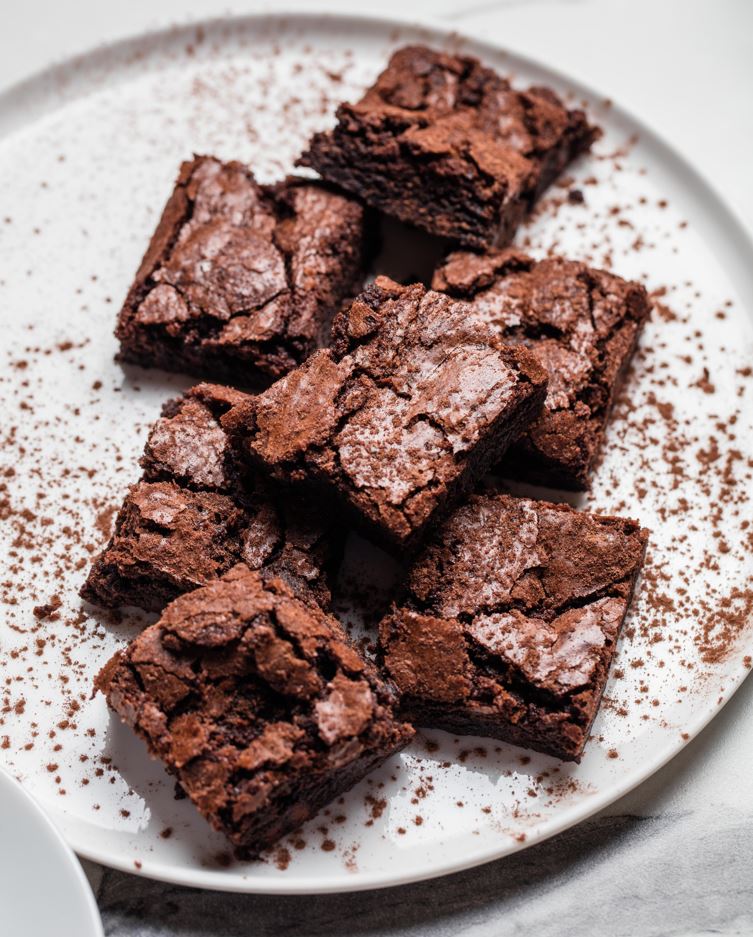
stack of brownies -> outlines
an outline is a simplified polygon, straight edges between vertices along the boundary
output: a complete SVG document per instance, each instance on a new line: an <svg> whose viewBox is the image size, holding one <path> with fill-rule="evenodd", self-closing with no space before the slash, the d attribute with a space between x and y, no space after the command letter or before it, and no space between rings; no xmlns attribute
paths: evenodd
<svg viewBox="0 0 753 937"><path fill-rule="evenodd" d="M647 533L633 520L580 513L566 506L510 496L480 482L488 472L570 490L587 489L615 392L650 310L644 287L570 259L537 260L504 245L556 175L597 138L599 131L545 87L520 91L475 60L412 46L399 51L359 103L340 105L335 129L315 135L299 161L321 175L260 186L247 166L200 156L184 165L117 322L121 361L193 373L207 380L166 404L145 445L142 477L127 493L111 540L92 567L81 595L102 607L133 605L162 613L96 678L111 707L147 741L203 815L246 856L256 856L409 742L417 725L491 736L570 760L582 757L645 551ZM376 660L365 660L331 613L332 590L347 530L352 526L380 544L403 563L404 577L380 626ZM447 251L429 286L378 276L365 286L374 255L379 211L444 239Z"/></svg>

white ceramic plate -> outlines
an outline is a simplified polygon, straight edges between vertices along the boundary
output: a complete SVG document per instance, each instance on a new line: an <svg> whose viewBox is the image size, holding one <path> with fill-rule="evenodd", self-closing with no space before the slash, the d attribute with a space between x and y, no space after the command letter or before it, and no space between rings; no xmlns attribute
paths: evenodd
<svg viewBox="0 0 753 937"><path fill-rule="evenodd" d="M238 891L319 892L386 886L450 872L516 851L592 815L658 769L710 720L744 678L750 662L751 505L751 323L744 310L753 307L752 245L722 203L686 163L636 120L568 79L498 48L428 29L354 17L260 16L155 34L103 49L43 74L0 97L0 258L0 310L3 332L1 380L6 495L4 613L0 635L0 758L45 805L78 853L115 867L185 884ZM164 400L189 382L114 364L113 320L182 160L195 151L248 160L265 180L286 172L312 130L330 123L336 101L354 97L376 75L395 45L417 39L466 49L521 82L549 83L586 107L607 132L591 158L581 160L571 174L586 204L569 203L558 187L518 239L539 253L552 249L607 266L667 293L647 329L629 384L629 399L618 406L593 492L574 504L636 516L653 531L649 563L583 763L576 767L483 740L428 733L262 863L236 865L188 802L174 800L172 783L128 731L109 718L102 698L90 699L92 675L142 622L136 614L117 621L81 608L76 594L92 552L100 547L126 486L136 479L145 432ZM352 550L348 563L362 579L385 578L384 561L363 547Z"/></svg>
<svg viewBox="0 0 753 937"><path fill-rule="evenodd" d="M14 937L37 937L54 934L58 937L102 937L103 932L97 907L87 880L74 854L54 825L37 803L9 774L0 769L0 908L2 912L2 933Z"/></svg>

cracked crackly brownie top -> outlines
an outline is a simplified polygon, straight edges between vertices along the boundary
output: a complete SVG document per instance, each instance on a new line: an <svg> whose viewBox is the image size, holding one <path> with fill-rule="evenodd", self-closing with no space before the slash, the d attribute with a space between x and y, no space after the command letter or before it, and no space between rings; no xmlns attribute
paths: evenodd
<svg viewBox="0 0 753 937"><path fill-rule="evenodd" d="M428 525L498 458L540 408L546 390L546 374L529 350L504 344L493 330L469 322L467 306L420 285L401 286L381 276L338 316L333 327L333 349L319 351L303 365L245 405L232 409L225 419L251 459L282 480L305 485L331 497L382 542L401 551L414 547Z"/></svg>
<svg viewBox="0 0 753 937"><path fill-rule="evenodd" d="M404 592L380 625L379 651L385 670L399 688L404 716L419 725L441 728L456 733L492 736L568 760L579 760L600 702L621 626L626 616L647 543L648 533L632 520L578 512L567 506L491 494L476 494L430 535L427 545L409 571Z"/></svg>
<svg viewBox="0 0 753 937"><path fill-rule="evenodd" d="M470 247L479 248L510 242L518 224L553 180L574 157L588 149L600 133L579 109L568 109L552 90L538 86L521 92L473 57L445 54L423 46L409 46L394 52L388 65L358 103L339 105L335 128L314 135L299 163L315 168L324 178L335 182L373 206L408 223Z"/></svg>
<svg viewBox="0 0 753 937"><path fill-rule="evenodd" d="M217 581L177 599L166 608L160 620L139 635L107 664L95 682L112 709L146 741L152 755L162 760L201 813L233 843L241 856L253 857L309 818L412 739L413 729L393 716L394 692L352 647L337 620L295 597L281 580L262 580L262 576L239 564Z"/></svg>
<svg viewBox="0 0 753 937"><path fill-rule="evenodd" d="M536 261L513 248L480 254L456 251L434 273L432 287L469 302L469 317L482 328L494 328L506 341L523 343L535 352L550 375L545 408L508 452L501 470L504 474L553 487L580 490L588 488L590 476L600 452L613 399L651 309L644 286L575 261L554 257Z"/></svg>
<svg viewBox="0 0 753 937"><path fill-rule="evenodd" d="M152 426L142 459L143 478L129 490L118 514L110 542L94 562L81 592L85 599L103 607L134 605L154 612L179 595L215 579L241 560L252 568L283 579L300 595L313 597L325 605L329 602L329 578L338 557L342 538L336 526L287 492L279 492L240 460L219 420L232 407L251 399L247 394L219 385L201 384L165 404L161 418Z"/></svg>
<svg viewBox="0 0 753 937"><path fill-rule="evenodd" d="M363 208L350 198L312 180L290 179L273 186L259 186L249 168L237 162L223 163L211 157L197 157L184 165L121 311L117 327L121 361L195 374L244 386L265 386L298 364L327 339L331 318L344 298L355 294L363 282L367 235Z"/></svg>

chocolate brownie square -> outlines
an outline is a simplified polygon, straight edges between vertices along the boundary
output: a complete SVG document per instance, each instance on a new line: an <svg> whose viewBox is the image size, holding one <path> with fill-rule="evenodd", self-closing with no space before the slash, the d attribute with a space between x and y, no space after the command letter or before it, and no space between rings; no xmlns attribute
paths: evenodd
<svg viewBox="0 0 753 937"><path fill-rule="evenodd" d="M381 276L335 320L333 348L321 351L263 393L229 412L226 419L251 460L275 477L301 486L330 499L378 541L401 552L414 548L428 526L476 480L538 412L546 393L546 373L529 350L504 344L493 329L470 327L465 305L419 285L401 286Z"/></svg>
<svg viewBox="0 0 753 937"><path fill-rule="evenodd" d="M506 475L549 486L577 490L586 489L600 452L614 396L631 358L642 328L650 313L650 302L643 286L579 262L553 257L538 261L509 248L480 255L467 252L452 253L435 273L432 286L469 303L469 318L483 328L494 328L507 341L524 344L536 353L550 376L544 409L509 450L500 470Z"/></svg>
<svg viewBox="0 0 753 937"><path fill-rule="evenodd" d="M254 857L305 821L411 740L413 729L394 718L394 692L354 650L338 622L315 605L301 602L280 579L265 580L257 573L239 564L217 581L174 600L161 617L107 664L95 682L113 710L145 740L152 755L162 760L203 816L232 842L240 856Z"/></svg>
<svg viewBox="0 0 753 937"><path fill-rule="evenodd" d="M380 625L380 654L386 671L401 692L403 716L418 725L441 728L454 733L490 736L569 760L579 761L599 706L619 634L629 606L646 547L648 532L631 520L578 512L567 506L491 494L477 494L431 534L429 542L408 573L404 592Z"/></svg>
<svg viewBox="0 0 753 937"><path fill-rule="evenodd" d="M320 344L327 342L332 317L344 298L353 296L362 285L369 237L363 208L354 200L314 181L290 178L277 185L258 185L250 169L237 162L223 163L211 157L197 157L184 165L121 311L117 327L121 361L194 374L248 387L266 386L304 360Z"/></svg>
<svg viewBox="0 0 753 937"><path fill-rule="evenodd" d="M329 600L329 579L338 558L343 539L336 526L287 492L280 492L242 463L219 421L226 411L250 399L248 395L224 386L201 384L164 406L163 414L151 430L142 460L143 477L128 493L118 515L112 539L93 564L81 593L86 600L105 607L132 605L156 612L176 596L215 579L241 560L253 568L284 579L300 594L310 595L326 605Z"/></svg>
<svg viewBox="0 0 753 937"><path fill-rule="evenodd" d="M510 242L521 219L531 210L537 199L569 162L588 149L601 132L589 124L583 111L568 109L551 89L538 86L521 92L473 57L446 54L421 46L407 46L394 53L388 65L359 102L339 105L335 129L315 134L299 161L369 204L412 225L476 249Z"/></svg>

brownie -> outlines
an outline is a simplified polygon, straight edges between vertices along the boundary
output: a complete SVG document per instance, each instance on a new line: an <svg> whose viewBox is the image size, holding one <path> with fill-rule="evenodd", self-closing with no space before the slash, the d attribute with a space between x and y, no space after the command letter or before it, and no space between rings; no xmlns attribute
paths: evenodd
<svg viewBox="0 0 753 937"><path fill-rule="evenodd" d="M362 285L368 237L364 210L357 202L317 182L292 178L273 186L259 186L250 170L239 162L223 163L211 157L197 157L184 164L119 316L117 328L121 361L194 374L248 387L266 386L305 359L320 343L326 343L332 316L344 298L353 296Z"/></svg>
<svg viewBox="0 0 753 937"><path fill-rule="evenodd" d="M353 649L337 620L297 598L280 579L266 580L240 563L218 580L173 601L160 618L106 665L95 681L111 708L145 740L152 755L162 760L203 816L232 842L241 857L254 857L305 821L411 740L413 729L394 718L394 692Z"/></svg>
<svg viewBox="0 0 753 937"><path fill-rule="evenodd" d="M81 593L86 600L105 607L132 605L157 612L178 595L213 580L242 560L254 569L285 579L297 593L310 595L325 605L329 602L329 579L337 561L342 538L335 525L288 492L278 491L241 461L219 420L228 409L251 399L247 394L217 385L201 384L165 405L162 416L151 429L142 460L143 478L130 489L119 512L112 539L93 564Z"/></svg>
<svg viewBox="0 0 753 937"><path fill-rule="evenodd" d="M579 761L601 699L620 629L627 613L649 534L632 520L578 512L567 506L488 493L475 495L431 535L429 542L407 574L403 593L380 624L380 653L385 669L401 692L403 716L416 724L445 729L454 733L490 736L569 760Z"/></svg>
<svg viewBox="0 0 753 937"><path fill-rule="evenodd" d="M470 317L483 328L493 327L507 341L530 346L550 374L544 410L508 452L501 470L506 475L554 487L578 490L586 489L601 448L612 403L651 307L644 286L576 261L553 257L538 261L512 249L490 251L482 255L466 252L452 253L434 274L433 287L470 303Z"/></svg>
<svg viewBox="0 0 753 937"><path fill-rule="evenodd" d="M334 320L332 348L316 352L307 362L252 400L231 410L226 419L250 458L276 477L305 487L316 496L330 499L376 540L401 552L413 549L428 526L492 464L541 407L546 392L546 373L529 350L504 344L493 329L470 327L466 305L419 285L401 286L381 276Z"/></svg>
<svg viewBox="0 0 753 937"><path fill-rule="evenodd" d="M335 129L315 134L299 161L369 204L414 226L477 249L511 241L517 226L543 192L569 162L588 149L601 132L589 124L582 110L569 110L552 90L538 86L521 92L473 57L446 54L421 46L407 46L394 53L388 65L359 102L339 105Z"/></svg>

